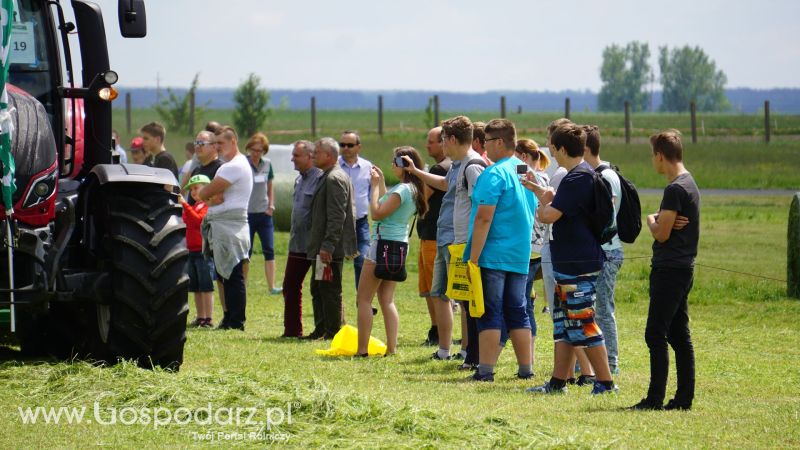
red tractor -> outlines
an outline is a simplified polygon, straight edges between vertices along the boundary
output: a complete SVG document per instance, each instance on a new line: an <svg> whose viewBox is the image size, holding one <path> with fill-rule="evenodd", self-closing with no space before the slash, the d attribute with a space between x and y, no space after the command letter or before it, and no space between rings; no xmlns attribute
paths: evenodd
<svg viewBox="0 0 800 450"><path fill-rule="evenodd" d="M135 360L140 366L178 369L182 363L188 310L185 231L176 194L167 188L178 183L169 170L119 163L113 151L111 121L117 74L110 69L103 18L99 6L86 0L70 0L75 23L66 21L61 0L14 0L15 8L7 89L13 122L12 151L16 167L13 215L0 207L0 240L0 331L14 336L24 355L54 355L62 358L77 357L112 363L122 358ZM144 0L119 0L119 23L123 37L143 37L146 33ZM80 87L75 87L68 35L78 33L82 75Z"/></svg>

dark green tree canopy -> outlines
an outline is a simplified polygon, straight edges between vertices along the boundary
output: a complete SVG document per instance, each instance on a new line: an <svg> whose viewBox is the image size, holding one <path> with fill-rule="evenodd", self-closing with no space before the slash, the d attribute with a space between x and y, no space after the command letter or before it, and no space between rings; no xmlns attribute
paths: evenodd
<svg viewBox="0 0 800 450"><path fill-rule="evenodd" d="M659 52L659 61L663 98L661 106L661 111L681 112L690 110L690 101L695 101L697 111L725 111L731 107L724 91L727 78L722 70L717 70L715 62L709 58L701 48L685 46L670 50L666 47L660 47Z"/></svg>
<svg viewBox="0 0 800 450"><path fill-rule="evenodd" d="M615 44L605 48L603 52L603 61L600 70L600 75L603 85L598 96L598 107L600 111L622 111L625 101L630 101L632 111L642 111L647 109L649 97L646 87L651 75L652 70L649 62L650 52L648 44L635 41L627 44L624 48Z"/></svg>
<svg viewBox="0 0 800 450"><path fill-rule="evenodd" d="M260 88L260 78L251 72L248 77L236 90L234 94L234 99L236 107L233 113L233 120L234 126L241 137L245 140L260 130L272 112L268 106L270 95L266 89Z"/></svg>

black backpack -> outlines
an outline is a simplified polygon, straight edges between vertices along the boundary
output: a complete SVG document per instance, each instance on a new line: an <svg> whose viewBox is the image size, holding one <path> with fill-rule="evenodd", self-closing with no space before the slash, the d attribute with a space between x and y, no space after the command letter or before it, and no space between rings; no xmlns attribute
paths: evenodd
<svg viewBox="0 0 800 450"><path fill-rule="evenodd" d="M593 204L590 210L585 210L584 214L588 222L593 235L601 245L611 241L617 230L613 225L614 211L611 188L610 183L597 172L588 170L579 167L574 170L591 175L593 180Z"/></svg>
<svg viewBox="0 0 800 450"><path fill-rule="evenodd" d="M638 192L634 184L629 180L622 176L617 166L602 164L595 169L596 173L600 173L607 168L612 168L619 178L621 187L621 205L616 217L617 221L617 232L621 241L627 243L634 243L640 233L642 228L641 215L641 207Z"/></svg>
<svg viewBox="0 0 800 450"><path fill-rule="evenodd" d="M485 168L488 167L487 163L481 158L475 158L470 160L465 164L463 172L463 179L462 181L463 185L463 189L468 189L468 185L466 175L466 171L469 166L477 164Z"/></svg>

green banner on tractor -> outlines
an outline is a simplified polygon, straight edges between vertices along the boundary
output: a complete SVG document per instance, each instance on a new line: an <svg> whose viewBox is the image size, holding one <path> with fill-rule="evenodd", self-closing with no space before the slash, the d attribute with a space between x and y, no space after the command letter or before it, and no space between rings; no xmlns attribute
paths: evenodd
<svg viewBox="0 0 800 450"><path fill-rule="evenodd" d="M8 95L6 87L9 67L9 51L11 39L12 21L14 10L14 0L2 0L0 12L0 130L0 164L2 164L2 177L1 181L2 199L8 217L13 213L13 205L12 196L16 189L15 180L15 164L11 149L11 136L13 132L13 123L8 106Z"/></svg>

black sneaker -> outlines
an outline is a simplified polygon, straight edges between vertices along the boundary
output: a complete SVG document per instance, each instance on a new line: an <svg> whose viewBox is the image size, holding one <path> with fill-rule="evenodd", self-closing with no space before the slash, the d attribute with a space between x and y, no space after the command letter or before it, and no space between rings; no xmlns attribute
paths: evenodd
<svg viewBox="0 0 800 450"><path fill-rule="evenodd" d="M458 370L463 371L469 370L473 371L477 370L477 364L467 363L465 362L458 367Z"/></svg>
<svg viewBox="0 0 800 450"><path fill-rule="evenodd" d="M595 375L580 375L575 383L578 386L593 385L596 380L596 379Z"/></svg>
<svg viewBox="0 0 800 450"><path fill-rule="evenodd" d="M656 403L651 401L647 399L642 399L640 402L628 408L630 410L660 410L664 409L660 403Z"/></svg>
<svg viewBox="0 0 800 450"><path fill-rule="evenodd" d="M198 328L204 325L205 319L197 317L194 321L193 321L189 323L187 327L190 328Z"/></svg>
<svg viewBox="0 0 800 450"><path fill-rule="evenodd" d="M483 375L476 371L475 373L466 379L466 381L492 382L494 381L494 373L487 374Z"/></svg>
<svg viewBox="0 0 800 450"><path fill-rule="evenodd" d="M536 375L532 372L524 375L518 372L516 376L517 376L517 379L523 380L527 380L531 379Z"/></svg>
<svg viewBox="0 0 800 450"><path fill-rule="evenodd" d="M464 360L465 358L465 354L464 354L460 351L450 356L454 360Z"/></svg>
<svg viewBox="0 0 800 450"><path fill-rule="evenodd" d="M665 410L689 410L691 409L691 405L680 404L675 401L675 399L670 399L667 403L663 408Z"/></svg>

